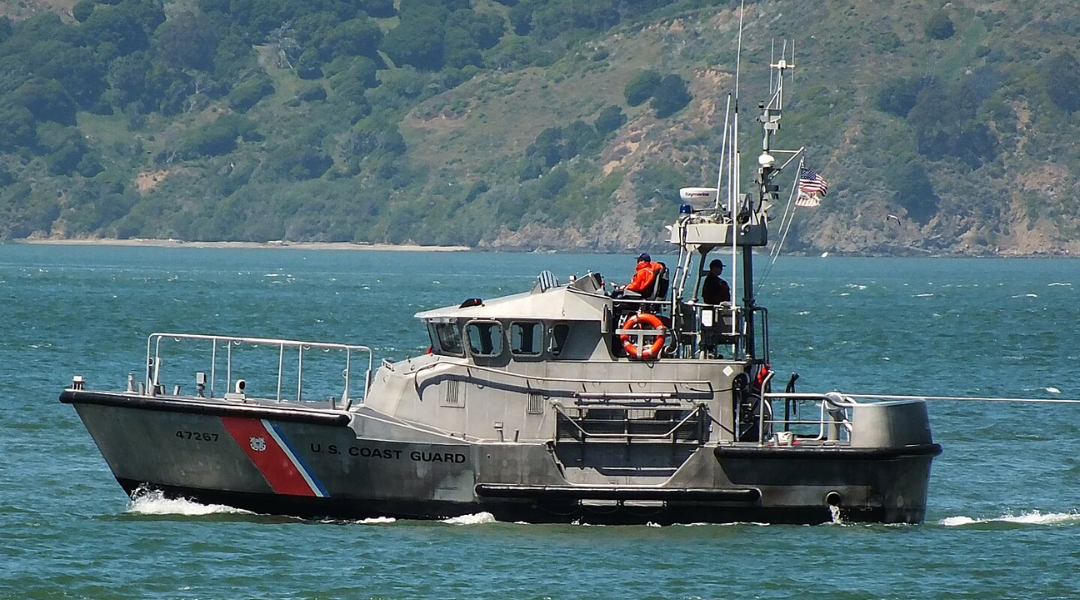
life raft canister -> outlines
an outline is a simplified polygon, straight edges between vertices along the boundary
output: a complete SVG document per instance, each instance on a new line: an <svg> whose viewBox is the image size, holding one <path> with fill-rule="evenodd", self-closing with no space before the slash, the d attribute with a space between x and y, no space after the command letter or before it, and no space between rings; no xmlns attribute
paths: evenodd
<svg viewBox="0 0 1080 600"><path fill-rule="evenodd" d="M631 334L619 334L625 352L632 358L650 359L659 357L665 341L665 326L656 315L649 313L637 313L629 318L623 325L623 329L643 328L647 325L659 332L651 345L643 347L640 351L631 341Z"/></svg>

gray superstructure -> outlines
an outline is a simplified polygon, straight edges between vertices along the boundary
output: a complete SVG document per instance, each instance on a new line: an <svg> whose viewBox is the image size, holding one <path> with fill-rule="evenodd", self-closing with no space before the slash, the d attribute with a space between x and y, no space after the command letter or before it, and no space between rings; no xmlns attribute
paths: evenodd
<svg viewBox="0 0 1080 600"><path fill-rule="evenodd" d="M755 179L756 194L735 194L722 206L720 187L683 189L685 204L670 234L679 251L677 263L658 269L656 281L641 299L613 298L599 275L591 274L563 284L546 271L526 293L495 299L478 299L417 314L432 338L429 354L375 366L367 347L313 342L164 333L149 336L145 378L118 392L89 391L78 378L60 399L75 406L118 481L130 495L145 489L263 512L305 516L441 518L486 511L503 520L624 523L728 522L733 521L816 523L835 519L913 522L924 520L931 459L941 451L931 435L924 401L866 402L838 393L797 393L794 376L780 393L769 363L768 318L753 296L753 249L768 244L768 208L778 199L770 137L779 128L782 88L759 116L766 133ZM732 258L734 303L706 304L697 297L710 257ZM195 393L181 394L179 383L196 380ZM319 387L337 390L331 397L314 395ZM320 367L329 355L341 360L340 365Z"/></svg>

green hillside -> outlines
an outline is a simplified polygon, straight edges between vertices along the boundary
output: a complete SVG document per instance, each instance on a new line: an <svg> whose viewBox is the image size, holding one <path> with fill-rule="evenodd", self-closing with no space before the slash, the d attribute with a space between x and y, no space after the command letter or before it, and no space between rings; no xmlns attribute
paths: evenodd
<svg viewBox="0 0 1080 600"><path fill-rule="evenodd" d="M259 0L94 0L34 2L0 1L0 95L0 238L169 238L182 240L404 242L529 250L540 248L618 251L662 245L663 226L677 213L679 187L715 183L725 104L734 87L739 4L730 0ZM1004 3L900 1L747 2L740 83L744 163L760 151L755 112L768 91L768 63L786 40L794 40L796 65L779 144L806 148L806 161L829 181L830 190L820 208L798 210L786 251L923 254L1027 254L1080 252L1080 147L1080 66L1077 62L1080 8L1067 0Z"/></svg>

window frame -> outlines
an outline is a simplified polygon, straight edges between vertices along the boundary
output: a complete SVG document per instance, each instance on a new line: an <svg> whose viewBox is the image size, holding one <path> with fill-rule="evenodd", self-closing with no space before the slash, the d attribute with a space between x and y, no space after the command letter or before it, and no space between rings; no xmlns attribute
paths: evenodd
<svg viewBox="0 0 1080 600"><path fill-rule="evenodd" d="M516 358L536 358L540 357L544 354L546 347L546 327L544 321L538 320L515 320L510 322L507 329L508 341L508 347L512 356ZM515 326L522 326L529 325L533 329L535 338L536 329L539 328L539 343L534 342L533 346L537 350L533 352L516 351L514 345L514 330Z"/></svg>
<svg viewBox="0 0 1080 600"><path fill-rule="evenodd" d="M505 338L505 329L500 321L489 319L474 319L466 322L463 328L463 343L467 348L470 356L481 358L496 358L502 355L505 351L507 346ZM474 348L470 334L470 329L474 327L479 331L478 324L485 324L494 327L498 327L498 335L488 334L491 341L498 341L499 346L497 352L487 353L479 352Z"/></svg>
<svg viewBox="0 0 1080 600"><path fill-rule="evenodd" d="M461 328L457 322L452 320L446 321L435 321L429 322L429 335L432 341L433 350L440 355L463 357L465 354L465 346ZM447 348L444 344L444 338L440 333L440 329L451 328L457 336L458 348L456 352Z"/></svg>

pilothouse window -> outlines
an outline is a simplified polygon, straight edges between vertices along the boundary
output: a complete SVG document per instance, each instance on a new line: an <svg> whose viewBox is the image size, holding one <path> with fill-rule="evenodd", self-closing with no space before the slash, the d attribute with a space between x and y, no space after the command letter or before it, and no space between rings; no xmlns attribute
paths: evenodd
<svg viewBox="0 0 1080 600"><path fill-rule="evenodd" d="M519 356L536 356L542 353L543 347L543 327L541 323L537 322L513 322L510 326L510 346L512 354Z"/></svg>
<svg viewBox="0 0 1080 600"><path fill-rule="evenodd" d="M459 355L463 355L463 346L460 332L456 323L435 323L434 330L439 352L443 354Z"/></svg>
<svg viewBox="0 0 1080 600"><path fill-rule="evenodd" d="M465 326L471 354L475 356L497 356L502 353L503 345L503 332L501 324L497 322L474 321Z"/></svg>

